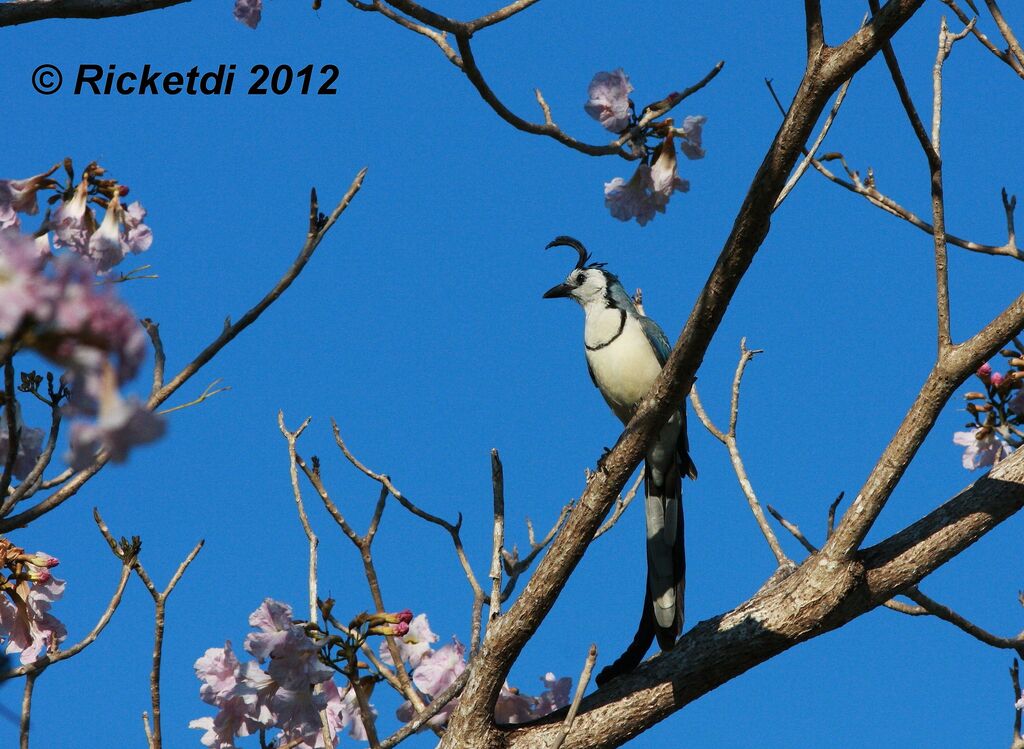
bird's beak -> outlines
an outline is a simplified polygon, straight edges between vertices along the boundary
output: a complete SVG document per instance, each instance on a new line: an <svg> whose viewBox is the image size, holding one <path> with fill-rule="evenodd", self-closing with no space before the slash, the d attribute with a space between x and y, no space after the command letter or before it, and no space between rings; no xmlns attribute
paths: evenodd
<svg viewBox="0 0 1024 749"><path fill-rule="evenodd" d="M550 298L569 297L572 287L565 283L562 283L551 288L543 294L543 298Z"/></svg>

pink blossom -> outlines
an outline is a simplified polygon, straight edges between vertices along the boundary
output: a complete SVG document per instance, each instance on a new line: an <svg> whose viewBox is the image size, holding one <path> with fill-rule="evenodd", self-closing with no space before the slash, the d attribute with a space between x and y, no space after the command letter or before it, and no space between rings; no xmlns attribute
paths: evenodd
<svg viewBox="0 0 1024 749"><path fill-rule="evenodd" d="M358 741L367 741L367 735L362 716L355 693L350 684L342 693L332 679L323 683L323 694L326 699L328 722L332 737L339 735L348 726L350 737ZM377 711L369 704L373 717L377 717Z"/></svg>
<svg viewBox="0 0 1024 749"><path fill-rule="evenodd" d="M998 372L991 373L990 382L993 388L997 388L1001 386L1004 380L1004 375Z"/></svg>
<svg viewBox="0 0 1024 749"><path fill-rule="evenodd" d="M432 697L437 696L453 683L465 669L466 665L464 658L465 648L457 639L453 638L452 642L423 658L413 674L413 682L420 691Z"/></svg>
<svg viewBox="0 0 1024 749"><path fill-rule="evenodd" d="M992 466L1013 452L1013 448L1000 438L995 432L989 431L987 435L978 440L977 436L979 430L954 432L953 442L965 448L962 458L963 467L968 470L974 470L981 467Z"/></svg>
<svg viewBox="0 0 1024 749"><path fill-rule="evenodd" d="M29 215L35 215L38 211L37 191L55 184L49 177L59 167L56 165L48 171L25 179L17 180L0 180L0 229L10 226L18 227L20 223L16 213L23 213Z"/></svg>
<svg viewBox="0 0 1024 749"><path fill-rule="evenodd" d="M0 229L0 335L11 335L26 318L44 319L50 315L53 292L43 274L43 263L35 249L35 245L31 238L14 229Z"/></svg>
<svg viewBox="0 0 1024 749"><path fill-rule="evenodd" d="M617 177L606 183L604 189L606 206L610 211L612 216L622 221L635 219L642 227L653 218L658 207L652 196L653 184L651 174L651 166L640 164L628 183L623 178Z"/></svg>
<svg viewBox="0 0 1024 749"><path fill-rule="evenodd" d="M262 4L262 0L235 0L235 4L233 14L236 19L250 28L255 29L261 20Z"/></svg>
<svg viewBox="0 0 1024 749"><path fill-rule="evenodd" d="M84 256L89 256L89 238L95 226L95 220L92 210L88 206L88 180L84 178L75 190L71 200L62 203L53 214L50 224L55 233L54 245L59 248L64 247Z"/></svg>
<svg viewBox="0 0 1024 749"><path fill-rule="evenodd" d="M689 191L689 182L679 178L677 174L677 160L675 148L673 141L673 134L671 130L658 149L656 158L650 170L651 178L651 197L657 209L662 212L668 203L672 193L676 191L685 192Z"/></svg>
<svg viewBox="0 0 1024 749"><path fill-rule="evenodd" d="M692 159L700 159L704 157L706 153L702 146L702 128L707 119L706 116L701 115L697 116L689 116L685 117L681 129L683 132L680 142L680 149L687 158Z"/></svg>
<svg viewBox="0 0 1024 749"><path fill-rule="evenodd" d="M166 427L165 419L152 411L135 396L126 399L122 397L117 387L112 368L107 365L101 378L98 418L95 423L75 422L71 427L69 464L76 470L81 470L92 462L96 453L101 449L105 450L109 458L115 462L124 462L132 448L157 440L164 434Z"/></svg>
<svg viewBox="0 0 1024 749"><path fill-rule="evenodd" d="M408 634L397 640L400 656L403 661L407 662L411 669L417 668L424 657L432 653L431 644L438 641L438 635L431 631L427 618L425 614L419 614L410 622ZM386 641L381 641L379 648L379 654L382 661L388 665L395 666Z"/></svg>
<svg viewBox="0 0 1024 749"><path fill-rule="evenodd" d="M534 698L520 694L517 690L510 687L506 681L502 687L495 708L495 721L499 724L520 724L534 719Z"/></svg>
<svg viewBox="0 0 1024 749"><path fill-rule="evenodd" d="M588 87L588 100L584 107L585 111L600 122L603 127L615 133L621 132L629 125L631 109L629 95L633 88L627 76L621 68L611 72L600 72L595 75Z"/></svg>
<svg viewBox="0 0 1024 749"><path fill-rule="evenodd" d="M120 196L116 194L109 203L103 220L99 227L91 236L88 243L87 258L93 262L98 272L106 272L121 262L128 253L138 254L149 248L152 242L152 232L143 222L146 212L139 202L134 202L126 209L120 206Z"/></svg>
<svg viewBox="0 0 1024 749"><path fill-rule="evenodd" d="M244 644L245 649L258 659L263 660L269 657L273 650L284 643L290 630L293 626L292 617L292 608L288 605L267 597L261 604L249 617L249 625L256 628L261 632L248 634Z"/></svg>
<svg viewBox="0 0 1024 749"><path fill-rule="evenodd" d="M545 689L538 699L535 711L536 717L540 717L568 705L570 701L570 692L573 680L569 677L556 678L553 673L549 672L540 680L545 684Z"/></svg>
<svg viewBox="0 0 1024 749"><path fill-rule="evenodd" d="M6 654L18 653L22 664L32 663L40 658L44 650L51 652L66 638L67 632L62 622L50 613L51 604L62 598L67 582L51 576L48 580L36 582L24 581L12 591L8 590L6 595L0 593L0 641L7 641ZM18 603L12 600L12 596L18 598Z"/></svg>

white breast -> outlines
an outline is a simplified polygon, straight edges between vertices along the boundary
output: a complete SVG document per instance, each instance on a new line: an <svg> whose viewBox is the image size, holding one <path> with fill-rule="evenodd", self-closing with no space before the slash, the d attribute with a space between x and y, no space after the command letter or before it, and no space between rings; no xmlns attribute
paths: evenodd
<svg viewBox="0 0 1024 749"><path fill-rule="evenodd" d="M610 340L618 330L621 318L619 311L612 309L596 310L587 310L587 319L585 329L586 357L598 387L617 415L624 423L628 421L636 404L645 396L660 372L661 368L653 349L637 320L627 315L621 334L605 346L600 345Z"/></svg>

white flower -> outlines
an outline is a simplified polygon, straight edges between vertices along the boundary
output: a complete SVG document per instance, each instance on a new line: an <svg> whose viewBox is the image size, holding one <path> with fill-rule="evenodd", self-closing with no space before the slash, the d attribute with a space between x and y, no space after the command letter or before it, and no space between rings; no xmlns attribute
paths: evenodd
<svg viewBox="0 0 1024 749"><path fill-rule="evenodd" d="M588 87L589 100L584 107L585 111L600 122L602 126L611 131L617 133L625 129L629 124L631 110L629 98L629 94L633 89L626 74L621 68L611 72L600 72L595 75Z"/></svg>

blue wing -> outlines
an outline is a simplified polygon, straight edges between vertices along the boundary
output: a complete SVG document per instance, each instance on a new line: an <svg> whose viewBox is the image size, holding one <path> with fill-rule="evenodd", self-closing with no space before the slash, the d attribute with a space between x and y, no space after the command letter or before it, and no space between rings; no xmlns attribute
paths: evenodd
<svg viewBox="0 0 1024 749"><path fill-rule="evenodd" d="M671 347L665 334L658 324L650 318L645 316L639 316L638 319L643 330L655 353L660 365L664 367L671 351Z"/></svg>
<svg viewBox="0 0 1024 749"><path fill-rule="evenodd" d="M655 353L660 365L664 367L671 352L671 346L664 332L656 322L647 316L639 316L638 319L643 330ZM679 455L682 460L683 474L688 475L692 480L697 478L697 469L689 455L686 425L685 403L681 410L683 420L678 449Z"/></svg>

